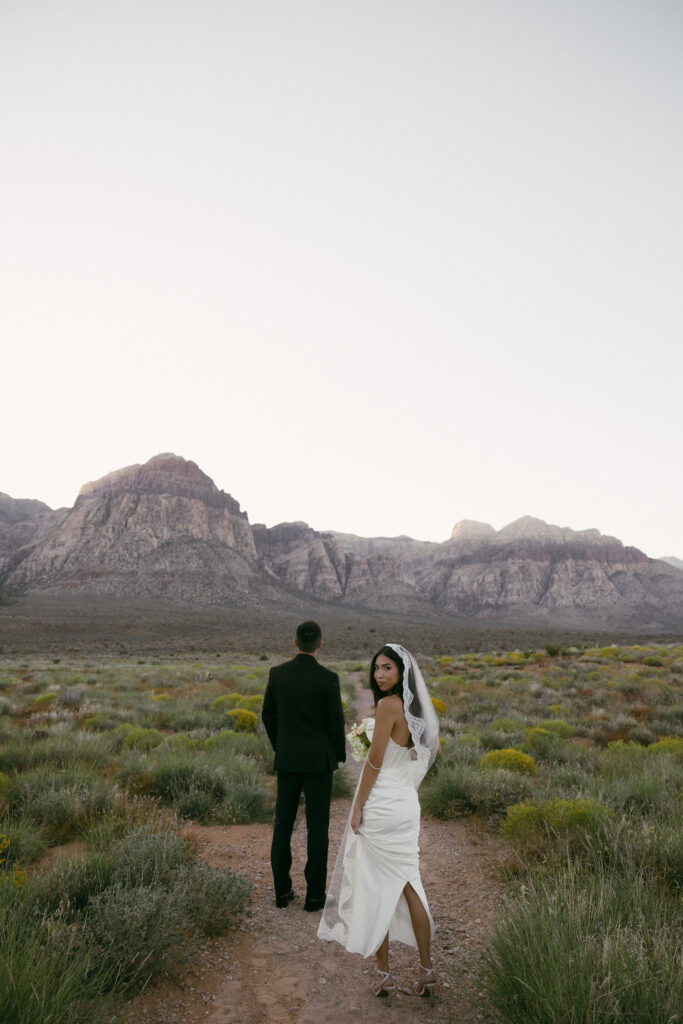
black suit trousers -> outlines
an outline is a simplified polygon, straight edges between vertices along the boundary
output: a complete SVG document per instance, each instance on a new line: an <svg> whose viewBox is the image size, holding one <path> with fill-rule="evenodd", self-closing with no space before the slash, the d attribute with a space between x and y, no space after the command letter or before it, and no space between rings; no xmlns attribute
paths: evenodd
<svg viewBox="0 0 683 1024"><path fill-rule="evenodd" d="M305 799L307 834L307 860L304 872L307 886L307 898L320 901L325 897L328 851L328 835L333 771L311 773L278 771L274 829L271 850L271 863L276 897L284 896L292 889L291 868L291 837L302 791Z"/></svg>

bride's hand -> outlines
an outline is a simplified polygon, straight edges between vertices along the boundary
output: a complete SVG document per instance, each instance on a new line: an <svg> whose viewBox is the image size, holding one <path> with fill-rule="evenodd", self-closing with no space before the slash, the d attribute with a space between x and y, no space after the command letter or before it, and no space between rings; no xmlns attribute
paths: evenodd
<svg viewBox="0 0 683 1024"><path fill-rule="evenodd" d="M362 820L362 809L358 808L354 803L354 805L351 816L350 824L352 829L355 834L359 834L360 827Z"/></svg>

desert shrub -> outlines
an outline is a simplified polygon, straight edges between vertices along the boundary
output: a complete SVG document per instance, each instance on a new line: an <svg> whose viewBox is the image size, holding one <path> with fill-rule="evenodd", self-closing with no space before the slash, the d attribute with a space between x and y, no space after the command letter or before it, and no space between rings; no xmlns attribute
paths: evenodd
<svg viewBox="0 0 683 1024"><path fill-rule="evenodd" d="M61 706L69 708L77 708L81 703L84 696L84 691L82 687L77 685L73 685L68 687L60 694L59 701Z"/></svg>
<svg viewBox="0 0 683 1024"><path fill-rule="evenodd" d="M511 772L516 772L530 774L535 774L536 766L534 759L529 755L513 748L507 748L498 750L492 750L483 757L480 762L480 768L491 769L501 768Z"/></svg>
<svg viewBox="0 0 683 1024"><path fill-rule="evenodd" d="M242 708L237 708L226 712L226 715L232 728L238 732L256 732L258 725L258 718L253 712Z"/></svg>
<svg viewBox="0 0 683 1024"><path fill-rule="evenodd" d="M562 650L561 645L553 643L549 643L544 646L545 651L548 655L553 658L557 657L561 654Z"/></svg>
<svg viewBox="0 0 683 1024"><path fill-rule="evenodd" d="M539 800L560 797L568 799L584 798L593 792L591 785L591 771L588 765L568 761L566 762L556 762L547 766L540 780L536 795Z"/></svg>
<svg viewBox="0 0 683 1024"><path fill-rule="evenodd" d="M481 747L478 735L469 733L458 736L451 736L441 737L441 753L436 763L437 771L448 765L457 763L462 764L477 765L481 757Z"/></svg>
<svg viewBox="0 0 683 1024"><path fill-rule="evenodd" d="M558 735L563 738L571 737L576 732L576 728L561 718L544 720L537 723L535 728L540 728Z"/></svg>
<svg viewBox="0 0 683 1024"><path fill-rule="evenodd" d="M6 867L16 864L29 864L36 860L48 848L49 842L48 837L42 827L34 823L30 819L24 818L18 821L6 820L0 821L0 839L4 836L7 841L7 845L2 854Z"/></svg>
<svg viewBox="0 0 683 1024"><path fill-rule="evenodd" d="M490 728L495 731L507 734L512 734L522 732L524 731L524 724L520 719L507 718L503 717L491 721Z"/></svg>
<svg viewBox="0 0 683 1024"><path fill-rule="evenodd" d="M598 658L609 660L619 660L622 656L622 650L616 646L610 646L608 647L604 647L599 649L595 652Z"/></svg>
<svg viewBox="0 0 683 1024"><path fill-rule="evenodd" d="M236 759L232 767L228 792L212 813L211 820L221 824L244 824L254 821L268 821L272 812L272 803L269 791L264 787L260 773L254 769L253 764L243 759Z"/></svg>
<svg viewBox="0 0 683 1024"><path fill-rule="evenodd" d="M130 721L119 721L111 733L110 738L113 750L135 749L133 748L124 747L124 742L127 735L136 727Z"/></svg>
<svg viewBox="0 0 683 1024"><path fill-rule="evenodd" d="M203 746L212 759L238 754L252 758L271 768L273 759L273 751L267 736L262 733L238 733L231 729L222 731L205 740Z"/></svg>
<svg viewBox="0 0 683 1024"><path fill-rule="evenodd" d="M153 710L145 715L145 721L148 726L174 732L186 732L204 729L210 732L215 728L216 716L210 710L196 705L187 701L172 701L156 704Z"/></svg>
<svg viewBox="0 0 683 1024"><path fill-rule="evenodd" d="M0 1019L7 1024L103 1024L112 1020L112 1005L103 995L105 980L102 969L98 969L79 945L73 932L50 921L44 916L33 913L30 905L21 899L15 898L5 906L0 907L3 923L0 933Z"/></svg>
<svg viewBox="0 0 683 1024"><path fill-rule="evenodd" d="M74 838L83 832L89 824L110 809L115 798L115 791L106 780L79 766L75 765L56 774L44 767L33 770L13 777L6 792L6 802L11 819L26 817L41 825L51 841L57 843Z"/></svg>
<svg viewBox="0 0 683 1024"><path fill-rule="evenodd" d="M213 868L202 861L184 865L175 875L173 888L183 899L186 916L192 927L202 934L210 936L224 934L239 924L251 898L251 882L227 869Z"/></svg>
<svg viewBox="0 0 683 1024"><path fill-rule="evenodd" d="M667 753L675 757L680 761L683 761L683 738L674 736L651 743L648 748L648 752L652 754Z"/></svg>
<svg viewBox="0 0 683 1024"><path fill-rule="evenodd" d="M45 692L36 697L31 706L32 710L45 707L49 705L55 701L60 694L57 692Z"/></svg>
<svg viewBox="0 0 683 1024"><path fill-rule="evenodd" d="M658 718L672 725L678 725L683 724L683 704L675 704L671 706L660 706L658 709Z"/></svg>
<svg viewBox="0 0 683 1024"><path fill-rule="evenodd" d="M114 729L118 723L118 719L107 713L102 712L95 715L91 715L81 721L84 729L100 732L106 732Z"/></svg>
<svg viewBox="0 0 683 1024"><path fill-rule="evenodd" d="M112 988L129 990L142 987L159 974L176 975L197 949L197 930L188 920L186 902L180 890L167 890L159 886L145 885L129 888L118 883L91 897L82 928L82 940L95 963L109 972L109 983Z"/></svg>
<svg viewBox="0 0 683 1024"><path fill-rule="evenodd" d="M353 796L355 786L352 778L347 768L341 765L337 770L333 772L332 789L332 798L344 798Z"/></svg>
<svg viewBox="0 0 683 1024"><path fill-rule="evenodd" d="M502 768L493 768L485 771L474 772L468 781L468 795L471 805L478 813L496 820L506 812L507 808L528 798L534 790L529 775L509 771Z"/></svg>
<svg viewBox="0 0 683 1024"><path fill-rule="evenodd" d="M508 808L506 817L501 828L502 835L528 848L541 846L548 840L563 838L570 840L582 840L587 836L600 834L611 819L611 811L595 800L585 799L568 800L555 798L536 804L526 801Z"/></svg>
<svg viewBox="0 0 683 1024"><path fill-rule="evenodd" d="M587 746L577 741L569 741L564 746L562 755L561 764L583 768L587 771L592 771L596 770L599 762L599 752L596 748ZM549 766L549 770L556 770L558 762L553 765Z"/></svg>
<svg viewBox="0 0 683 1024"><path fill-rule="evenodd" d="M158 797L164 804L172 805L180 817L198 821L232 824L264 819L270 799L264 786L261 766L256 759L230 752L223 754L220 748L213 747L208 753L182 750L166 751L151 761L148 757L120 766L120 778L131 794Z"/></svg>
<svg viewBox="0 0 683 1024"><path fill-rule="evenodd" d="M58 911L62 920L71 920L86 908L91 897L102 891L111 884L114 870L114 861L110 853L96 852L87 852L83 857L71 857L60 861L51 868L34 874L27 883L25 894L25 900L41 913L53 914Z"/></svg>
<svg viewBox="0 0 683 1024"><path fill-rule="evenodd" d="M663 818L680 816L681 804L681 792L683 788L683 766L669 754L664 753L654 757L647 755L647 748L636 748L643 750L647 757L641 762L635 762L631 773L612 774L605 777L604 773L589 781L595 795L617 811L634 812L651 817L656 816Z"/></svg>
<svg viewBox="0 0 683 1024"><path fill-rule="evenodd" d="M443 738L456 735L460 729L460 723L453 717L447 715L440 717L439 726L440 736ZM348 722L349 718L346 719Z"/></svg>
<svg viewBox="0 0 683 1024"><path fill-rule="evenodd" d="M200 790L208 794L215 800L221 800L228 790L227 769L228 762L221 764L211 764L202 758L182 751L162 755L152 766L152 781L150 792L170 803L183 794L192 790Z"/></svg>
<svg viewBox="0 0 683 1024"><path fill-rule="evenodd" d="M500 730L489 727L481 730L479 734L479 738L482 745L486 750L498 750L510 747L511 742L521 738L524 733L520 732L511 733L509 730Z"/></svg>
<svg viewBox="0 0 683 1024"><path fill-rule="evenodd" d="M256 714L260 713L263 704L264 694L253 694L241 698L236 707L251 711Z"/></svg>
<svg viewBox="0 0 683 1024"><path fill-rule="evenodd" d="M648 746L655 742L657 738L656 733L652 730L641 724L635 724L628 729L628 740L644 746Z"/></svg>
<svg viewBox="0 0 683 1024"><path fill-rule="evenodd" d="M158 746L164 741L164 735L155 729L138 726L127 730L122 744L127 748L148 751Z"/></svg>
<svg viewBox="0 0 683 1024"><path fill-rule="evenodd" d="M251 732L237 732L232 729L223 729L204 740L204 750L216 756L222 754L229 756L233 754L242 754L246 757L262 758L264 752L272 755L272 749L267 736Z"/></svg>
<svg viewBox="0 0 683 1024"><path fill-rule="evenodd" d="M547 710L551 712L556 715L561 716L568 714L570 711L566 704L561 704L555 703L547 706Z"/></svg>
<svg viewBox="0 0 683 1024"><path fill-rule="evenodd" d="M115 864L112 876L113 882L122 884L128 888L152 885L168 885L178 868L188 863L191 857L190 845L174 831L168 829L159 831L142 826L129 833L114 847L114 860Z"/></svg>
<svg viewBox="0 0 683 1024"><path fill-rule="evenodd" d="M549 874L540 870L527 876L519 893L504 899L484 953L478 980L488 1000L487 1010L499 1024L570 1024L619 1024L623 1021L674 1021L683 1003L683 983L680 968L680 932L679 909L666 891L659 888L645 871L625 866L622 871L571 863L562 872Z"/></svg>
<svg viewBox="0 0 683 1024"><path fill-rule="evenodd" d="M32 746L28 737L23 731L13 730L9 737L0 746L0 770L6 772L17 771L23 771L31 765L33 754Z"/></svg>
<svg viewBox="0 0 683 1024"><path fill-rule="evenodd" d="M100 766L106 763L110 755L110 750L107 742L82 730L64 729L61 722L52 734L33 743L32 752L32 766L37 767L43 765L62 770L73 766L76 761L82 765Z"/></svg>
<svg viewBox="0 0 683 1024"><path fill-rule="evenodd" d="M539 727L534 727L527 730L525 745L530 753L539 760L550 761L561 759L565 748L565 743L561 736L550 730Z"/></svg>
<svg viewBox="0 0 683 1024"><path fill-rule="evenodd" d="M680 816L681 792L683 788L683 765L670 753L663 751L653 756L649 749L633 743L615 742L599 754L599 775L588 780L588 785L594 796L618 811L663 819Z"/></svg>
<svg viewBox="0 0 683 1024"><path fill-rule="evenodd" d="M618 692L632 696L641 695L643 691L643 688L640 681L634 676L627 676L626 678L617 679L614 683L614 689Z"/></svg>
<svg viewBox="0 0 683 1024"><path fill-rule="evenodd" d="M199 788L191 787L178 795L173 802L173 806L176 813L180 818L192 821L205 822L212 820L213 813L217 805L217 800L211 793Z"/></svg>
<svg viewBox="0 0 683 1024"><path fill-rule="evenodd" d="M609 779L619 778L641 770L647 760L647 749L635 743L618 740L609 743L607 747L600 755L600 769L603 775Z"/></svg>
<svg viewBox="0 0 683 1024"><path fill-rule="evenodd" d="M438 818L453 818L472 812L474 808L469 796L469 782L476 771L470 764L453 762L439 766L437 773L427 779L420 792L420 801L424 812Z"/></svg>
<svg viewBox="0 0 683 1024"><path fill-rule="evenodd" d="M683 893L683 830L678 819L653 822L642 820L635 822L625 838L629 848L629 855L649 868L657 881L669 887L681 897Z"/></svg>
<svg viewBox="0 0 683 1024"><path fill-rule="evenodd" d="M244 698L243 695L236 693L230 693L222 695L214 700L210 706L210 710L216 712L225 713L227 710L236 708Z"/></svg>
<svg viewBox="0 0 683 1024"><path fill-rule="evenodd" d="M431 700L435 710L438 715L442 715L446 714L447 710L447 705L443 701L436 697L432 697Z"/></svg>
<svg viewBox="0 0 683 1024"><path fill-rule="evenodd" d="M184 733L177 733L171 735L166 738L166 744L169 750L178 750L195 751L204 749L205 741L197 737L190 736Z"/></svg>

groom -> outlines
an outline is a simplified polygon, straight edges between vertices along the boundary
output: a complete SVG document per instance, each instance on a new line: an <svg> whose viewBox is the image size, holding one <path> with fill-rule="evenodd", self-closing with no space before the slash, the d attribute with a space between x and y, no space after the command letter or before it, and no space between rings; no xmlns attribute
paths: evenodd
<svg viewBox="0 0 683 1024"><path fill-rule="evenodd" d="M290 842L302 790L305 797L307 834L307 860L304 872L307 886L304 910L319 911L324 905L327 868L329 820L333 771L345 760L345 738L343 713L338 675L318 664L317 653L322 645L321 627L313 621L305 621L297 627L294 643L299 652L293 659L271 669L263 703L262 720L275 753L274 767L277 773L277 791L271 860L277 908L285 908L295 898L290 872L292 859Z"/></svg>

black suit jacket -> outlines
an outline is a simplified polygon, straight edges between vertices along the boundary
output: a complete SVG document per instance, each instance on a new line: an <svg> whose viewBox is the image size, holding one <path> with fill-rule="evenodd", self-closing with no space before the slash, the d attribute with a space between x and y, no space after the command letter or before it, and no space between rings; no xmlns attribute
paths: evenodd
<svg viewBox="0 0 683 1024"><path fill-rule="evenodd" d="M321 666L314 655L299 653L295 658L271 669L263 703L262 720L275 753L275 771L312 772L334 771L345 758L345 733L339 681L337 674Z"/></svg>

